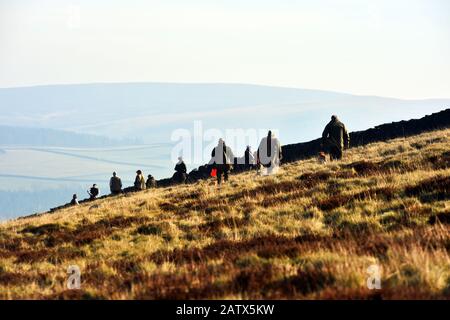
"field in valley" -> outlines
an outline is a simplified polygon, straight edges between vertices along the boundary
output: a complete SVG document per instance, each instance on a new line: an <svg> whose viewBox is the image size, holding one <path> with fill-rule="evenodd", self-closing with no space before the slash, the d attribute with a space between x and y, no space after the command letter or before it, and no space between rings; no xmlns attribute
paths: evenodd
<svg viewBox="0 0 450 320"><path fill-rule="evenodd" d="M100 200L61 210L54 213L6 222L0 225L0 299L330 299L450 299L450 129L414 136L348 150L343 161L321 165L314 159L286 164L277 176L261 177L254 172L233 175L229 183L219 188L212 179L194 184L157 189ZM67 268L72 265L79 266L81 273L81 289L67 290ZM367 286L368 268L373 265L381 266L381 290L369 290Z"/></svg>

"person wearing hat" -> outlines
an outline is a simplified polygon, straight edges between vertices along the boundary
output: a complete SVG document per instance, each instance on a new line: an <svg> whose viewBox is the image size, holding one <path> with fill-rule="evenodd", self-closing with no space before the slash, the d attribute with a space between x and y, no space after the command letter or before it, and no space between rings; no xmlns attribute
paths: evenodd
<svg viewBox="0 0 450 320"><path fill-rule="evenodd" d="M146 184L145 179L141 170L139 170L135 173L137 174L135 179L134 186L136 191L146 190Z"/></svg>
<svg viewBox="0 0 450 320"><path fill-rule="evenodd" d="M113 172L113 175L110 180L110 188L111 194L116 195L122 193L122 182L120 178L118 177L117 176L116 172Z"/></svg>
<svg viewBox="0 0 450 320"><path fill-rule="evenodd" d="M99 194L99 190L96 184L93 184L93 185L88 192L89 196L90 196L90 200L92 200L96 199Z"/></svg>
<svg viewBox="0 0 450 320"><path fill-rule="evenodd" d="M336 115L333 115L330 122L326 126L322 136L322 146L327 149L330 154L330 160L338 160L342 159L343 155L343 150L349 148L350 138L346 128L344 124L340 121Z"/></svg>

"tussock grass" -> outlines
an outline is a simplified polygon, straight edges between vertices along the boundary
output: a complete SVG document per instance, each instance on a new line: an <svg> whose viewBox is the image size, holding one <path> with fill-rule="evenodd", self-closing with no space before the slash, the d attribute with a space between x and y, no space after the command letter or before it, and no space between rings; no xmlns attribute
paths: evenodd
<svg viewBox="0 0 450 320"><path fill-rule="evenodd" d="M450 201L450 130L443 130L405 139L399 139L349 150L342 161L321 165L315 159L286 164L277 176L259 177L254 171L231 176L229 184L218 187L212 179L194 184L150 190L87 203L48 214L7 222L0 225L0 298L11 299L309 299L448 299L450 295ZM382 268L382 291L372 291L366 287L367 267L376 263ZM76 264L81 268L81 290L67 290L67 267Z"/></svg>

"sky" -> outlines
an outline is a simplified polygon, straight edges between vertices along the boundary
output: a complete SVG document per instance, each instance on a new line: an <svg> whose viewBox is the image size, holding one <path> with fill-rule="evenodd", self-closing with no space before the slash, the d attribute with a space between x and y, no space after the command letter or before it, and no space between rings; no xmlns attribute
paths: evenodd
<svg viewBox="0 0 450 320"><path fill-rule="evenodd" d="M288 0L74 0L0 0L0 87L11 87L55 84L109 82L137 82L244 83L328 90L364 95L373 95L409 99L450 98L450 0L316 0L312 1Z"/></svg>

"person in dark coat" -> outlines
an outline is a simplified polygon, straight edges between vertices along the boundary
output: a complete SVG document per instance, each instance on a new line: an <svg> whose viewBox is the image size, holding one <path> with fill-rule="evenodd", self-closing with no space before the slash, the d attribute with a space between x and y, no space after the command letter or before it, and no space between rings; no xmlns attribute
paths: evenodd
<svg viewBox="0 0 450 320"><path fill-rule="evenodd" d="M116 172L113 172L113 175L110 180L110 188L111 194L116 195L122 193L122 182L120 178L118 177L117 176Z"/></svg>
<svg viewBox="0 0 450 320"><path fill-rule="evenodd" d="M222 180L222 176L224 177L224 181L227 182L229 178L229 174L232 168L232 164L234 163L234 155L230 147L228 147L223 139L220 139L217 146L212 150L211 158L212 157L211 163L213 168L217 170L217 181L220 186Z"/></svg>
<svg viewBox="0 0 450 320"><path fill-rule="evenodd" d="M72 205L77 205L79 204L77 196L77 194L74 194L72 199L70 203Z"/></svg>
<svg viewBox="0 0 450 320"><path fill-rule="evenodd" d="M244 161L245 169L247 170L251 170L255 168L256 164L256 160L250 146L247 146L247 147L244 154Z"/></svg>
<svg viewBox="0 0 450 320"><path fill-rule="evenodd" d="M176 183L185 183L187 180L187 168L181 156L177 159L179 160L174 169L175 171L174 176L173 174L172 180Z"/></svg>
<svg viewBox="0 0 450 320"><path fill-rule="evenodd" d="M150 174L149 174L147 178L146 185L147 189L155 188L157 185L157 183L154 177Z"/></svg>
<svg viewBox="0 0 450 320"><path fill-rule="evenodd" d="M322 135L322 146L327 149L330 154L330 160L338 160L342 159L343 155L343 151L349 147L350 142L350 138L347 130L344 124L340 121L336 115L333 115L330 122L326 126Z"/></svg>
<svg viewBox="0 0 450 320"><path fill-rule="evenodd" d="M93 185L88 192L89 195L91 200L92 200L96 199L99 194L99 189L96 184L93 184Z"/></svg>

